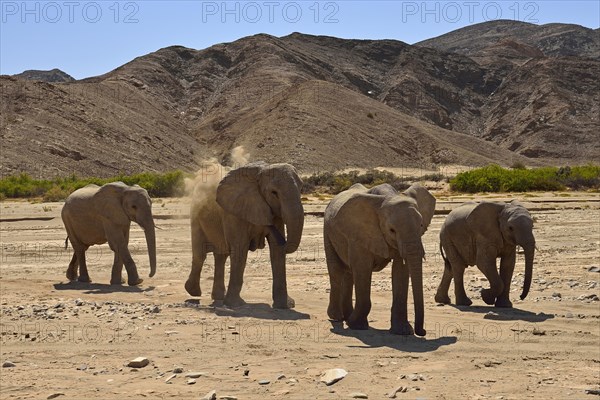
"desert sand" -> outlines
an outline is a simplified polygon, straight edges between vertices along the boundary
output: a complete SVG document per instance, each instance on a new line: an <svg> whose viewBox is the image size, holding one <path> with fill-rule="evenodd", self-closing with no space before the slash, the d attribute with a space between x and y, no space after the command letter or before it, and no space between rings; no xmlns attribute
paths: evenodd
<svg viewBox="0 0 600 400"><path fill-rule="evenodd" d="M474 266L465 273L466 288L474 303L472 307L438 306L433 299L444 266L437 250L439 230L445 216L436 214L424 239L427 255L424 264L426 338L389 335L391 296L390 267L374 275L369 331L351 331L341 324L329 322L326 313L329 283L322 244L322 211L327 202L310 199L305 206L307 214L301 249L288 257L288 288L297 305L292 311L271 309L271 276L267 249L250 254L242 294L249 305L234 310L211 306L212 260L209 255L201 281L203 297L192 299L182 288L191 264L188 199L160 199L153 201L157 226L158 272L154 278L147 278L149 268L143 231L132 224L130 247L144 281L140 287L109 286L112 254L107 245L92 247L88 252L88 265L93 284L69 283L64 275L73 249L64 250L65 232L60 217L61 203L38 203L7 201L1 203L0 345L0 398L5 399L143 399L199 399L215 389L217 398L259 399L270 398L303 399L343 399L364 394L370 399L381 399L400 386L397 399L537 399L598 398L585 390L600 390L600 274L590 267L600 266L600 195L592 193L514 195L532 210L538 247L531 290L525 301L519 301L524 271L524 258L519 254L512 289L513 309L498 309L483 304L478 291L488 283ZM319 381L324 370L343 367L349 374L331 387ZM438 196L438 210L449 210L472 196L449 197L442 194ZM128 367L129 360L145 356L150 364L141 368ZM409 295L409 319L413 315ZM486 198L510 199L499 195Z"/></svg>

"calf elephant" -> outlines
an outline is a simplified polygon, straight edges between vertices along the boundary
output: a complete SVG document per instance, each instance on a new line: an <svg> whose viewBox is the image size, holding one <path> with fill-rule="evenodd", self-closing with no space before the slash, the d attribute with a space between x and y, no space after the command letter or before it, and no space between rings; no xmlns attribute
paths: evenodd
<svg viewBox="0 0 600 400"><path fill-rule="evenodd" d="M393 298L391 314L391 333L425 336L422 272L422 263L424 251L421 239L433 216L435 207L435 198L423 187L413 186L403 194L399 194L389 185L381 185L368 190L360 184L355 184L349 189L335 196L325 210L324 231L324 243L331 288L327 315L333 320L345 320L350 329L368 329L367 317L371 307L370 292L372 272L381 270L392 260L392 284ZM409 275L412 283L415 313L415 329L408 323L407 306ZM352 292L355 285L355 307L352 303Z"/></svg>
<svg viewBox="0 0 600 400"><path fill-rule="evenodd" d="M270 258L273 277L273 308L294 308L294 300L288 296L286 278L286 254L296 251L300 243L304 220L304 214L300 192L302 183L293 166L286 164L267 164L263 162L255 162L231 171L221 181L216 189L212 188L210 193L196 193L203 201L193 201L191 211L191 229L193 258L191 271L184 287L190 295L201 296L200 275L207 253L213 253L215 261L215 273L211 297L215 300L224 300L224 304L229 307L236 307L246 304L240 295L243 282L243 275L246 264L248 251L265 248L265 237L269 244ZM232 257L229 284L226 292L224 282L224 265L228 256ZM285 236L287 230L287 242Z"/></svg>
<svg viewBox="0 0 600 400"><path fill-rule="evenodd" d="M122 269L124 264L127 272L129 285L139 285L143 280L139 278L135 263L131 256L128 248L130 225L131 221L136 222L144 229L150 262L150 277L154 276L156 269L156 254L155 227L152 212L152 205L151 200L146 190L137 185L129 186L121 182L107 183L101 187L91 184L75 191L66 199L61 214L68 236L74 250L74 254L67 270L67 279L72 280L77 279L82 282L91 282L88 272L85 257L85 252L90 246L107 242L114 253L114 258L110 284L122 284Z"/></svg>
<svg viewBox="0 0 600 400"><path fill-rule="evenodd" d="M513 307L509 297L510 287L515 265L517 244L523 248L525 256L525 276L521 299L525 299L530 288L534 260L535 240L533 233L533 220L527 209L517 202L513 201L509 203L484 201L480 203L471 202L463 204L450 212L440 230L440 249L445 262L445 267L442 279L435 296L436 302L450 304L448 293L450 283L454 278L456 305L471 305L472 301L468 297L464 289L463 276L465 268L469 265L477 265L489 282L491 288L482 290L481 295L485 303L499 307ZM496 258L500 258L499 274L496 265Z"/></svg>

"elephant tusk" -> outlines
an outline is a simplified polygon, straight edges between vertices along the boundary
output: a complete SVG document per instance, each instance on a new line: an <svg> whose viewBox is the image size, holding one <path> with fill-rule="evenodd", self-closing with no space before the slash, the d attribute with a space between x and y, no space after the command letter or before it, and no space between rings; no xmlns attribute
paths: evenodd
<svg viewBox="0 0 600 400"><path fill-rule="evenodd" d="M268 226L270 232L275 238L278 245L282 246L286 244L286 240L285 239L278 230L275 226L271 225Z"/></svg>

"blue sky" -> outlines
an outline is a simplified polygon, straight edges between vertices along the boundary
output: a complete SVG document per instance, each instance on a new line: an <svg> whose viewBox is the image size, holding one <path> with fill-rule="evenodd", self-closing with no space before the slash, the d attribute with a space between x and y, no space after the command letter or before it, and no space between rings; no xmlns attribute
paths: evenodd
<svg viewBox="0 0 600 400"><path fill-rule="evenodd" d="M15 74L27 69L44 69L59 68L79 79L107 72L137 57L167 46L176 44L198 49L258 33L266 33L281 36L294 32L335 36L344 38L395 39L413 43L472 24L501 18L541 24L556 22L577 24L596 29L600 24L600 4L599 0L579 1L345 1L163 1L159 0L125 1L84 1L74 0L42 1L0 1L0 74Z"/></svg>

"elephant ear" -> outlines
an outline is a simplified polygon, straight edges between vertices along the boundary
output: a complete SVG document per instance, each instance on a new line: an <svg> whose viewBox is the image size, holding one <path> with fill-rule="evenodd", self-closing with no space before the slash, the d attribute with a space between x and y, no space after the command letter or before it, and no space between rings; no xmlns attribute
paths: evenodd
<svg viewBox="0 0 600 400"><path fill-rule="evenodd" d="M222 179L217 188L216 201L225 211L253 224L263 226L268 226L273 224L273 215L271 209L261 194L259 188L259 179L261 171L267 164L258 161L257 163L251 163L237 169L231 171Z"/></svg>
<svg viewBox="0 0 600 400"><path fill-rule="evenodd" d="M343 235L352 246L359 246L367 249L379 257L386 258L390 258L389 248L381 231L379 215L378 211L386 197L364 193L355 193L340 207L335 216L335 222L333 226L337 233Z"/></svg>
<svg viewBox="0 0 600 400"><path fill-rule="evenodd" d="M418 184L413 184L415 185L410 186L407 190L403 192L407 196L413 198L417 203L418 210L421 215L423 219L422 221L423 227L421 234L422 235L426 232L430 224L435 212L436 200L434 196L424 187Z"/></svg>
<svg viewBox="0 0 600 400"><path fill-rule="evenodd" d="M505 208L505 204L500 202L481 202L473 208L466 219L467 224L474 234L476 238L480 241L494 244L498 249L504 247L504 242L500 226L500 215Z"/></svg>
<svg viewBox="0 0 600 400"><path fill-rule="evenodd" d="M115 224L122 225L127 225L130 221L123 208L123 198L128 186L121 182L113 182L104 185L98 189L93 198L95 208L99 215L104 219L110 221Z"/></svg>

